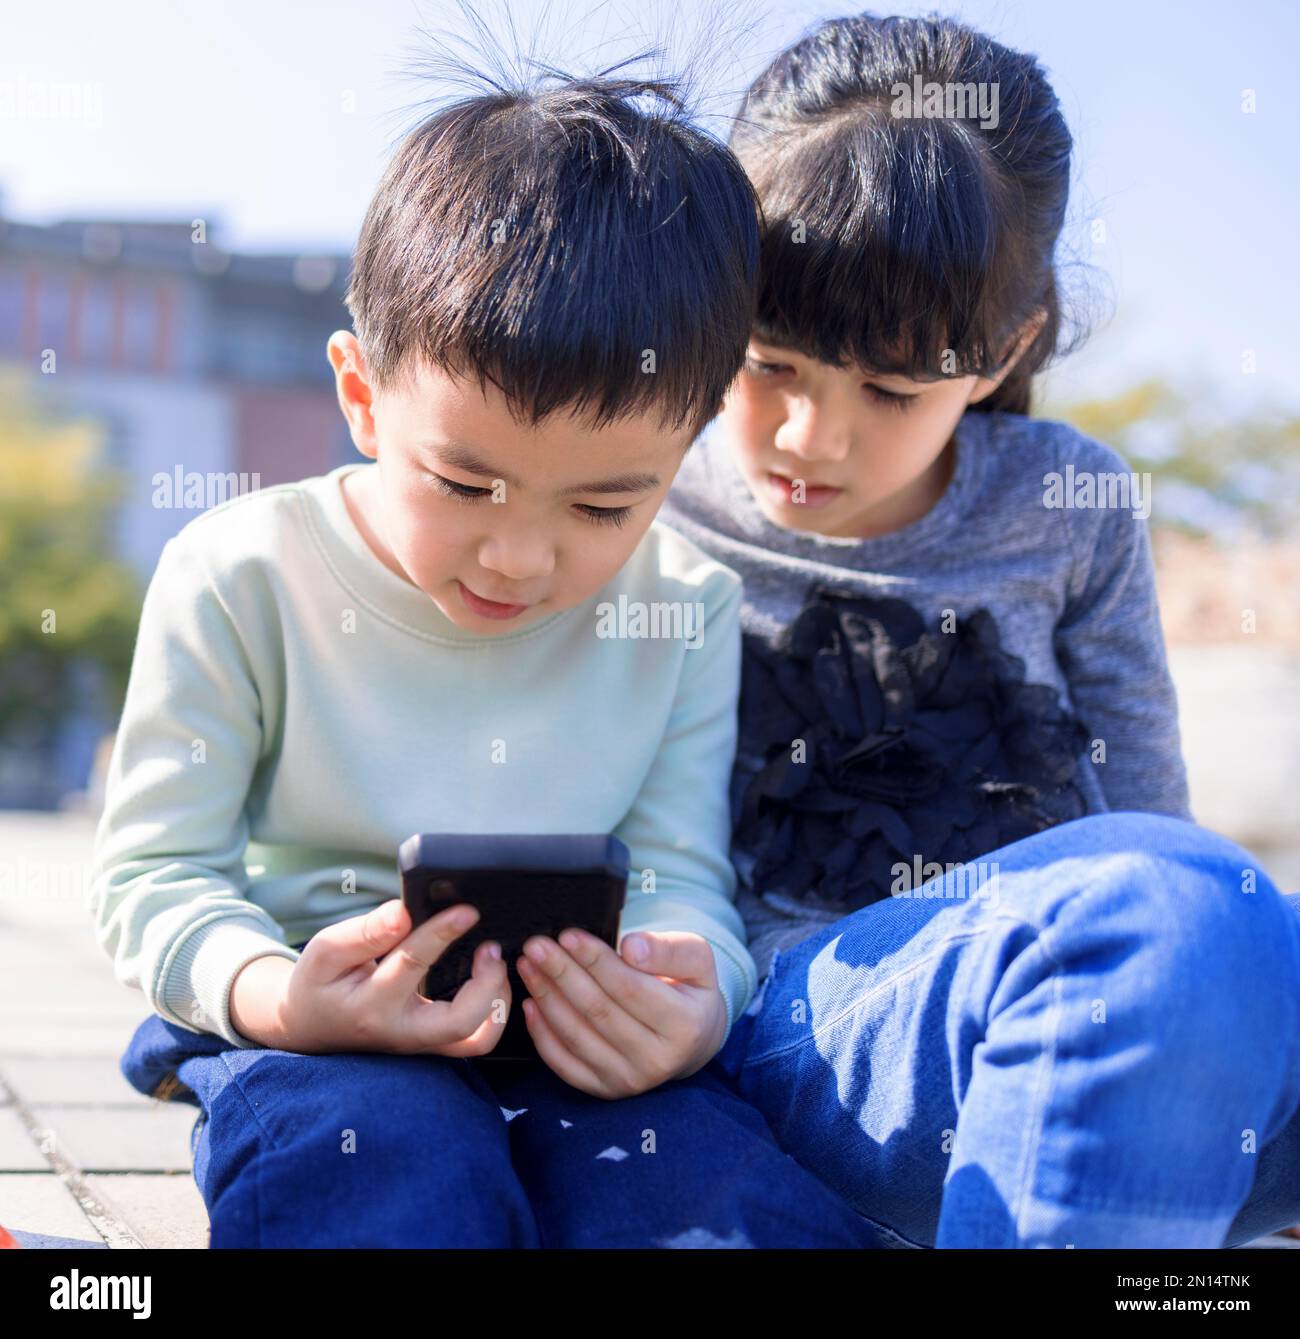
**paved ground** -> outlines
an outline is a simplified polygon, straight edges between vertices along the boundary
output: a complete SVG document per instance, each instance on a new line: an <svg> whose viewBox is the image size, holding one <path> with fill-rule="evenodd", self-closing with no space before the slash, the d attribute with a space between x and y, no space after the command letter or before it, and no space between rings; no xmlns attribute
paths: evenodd
<svg viewBox="0 0 1300 1339"><path fill-rule="evenodd" d="M121 1075L117 1062L136 1026L147 1013L141 994L115 983L110 960L95 942L84 906L94 822L83 817L9 812L0 816L0 1221L22 1246L151 1247L207 1247L207 1213L190 1173L189 1135L198 1109L154 1100L136 1093Z"/></svg>
<svg viewBox="0 0 1300 1339"><path fill-rule="evenodd" d="M141 1097L126 1083L116 1064L136 1026L146 1013L141 995L114 982L109 959L95 942L84 906L94 821L82 816L0 812L0 1222L23 1247L83 1246L88 1248L207 1247L207 1215L190 1173L189 1137L198 1109ZM1300 1241L1275 1236L1256 1244L1300 1249Z"/></svg>

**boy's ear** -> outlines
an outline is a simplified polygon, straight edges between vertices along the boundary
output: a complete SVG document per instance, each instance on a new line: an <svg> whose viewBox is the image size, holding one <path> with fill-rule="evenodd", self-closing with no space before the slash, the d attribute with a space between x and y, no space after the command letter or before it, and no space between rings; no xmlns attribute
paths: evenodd
<svg viewBox="0 0 1300 1339"><path fill-rule="evenodd" d="M372 391L365 372L365 365L358 341L351 331L336 331L330 338L327 345L327 356L334 370L336 378L336 390L341 411L347 421L353 442L361 453L373 459L377 454L377 442L372 412Z"/></svg>
<svg viewBox="0 0 1300 1339"><path fill-rule="evenodd" d="M967 402L968 405L977 403L993 393L1003 382L1026 352L1043 327L1047 317L1046 310L1040 310L1025 323L1018 338L1013 352L997 375L992 377L982 377L977 380L974 390Z"/></svg>

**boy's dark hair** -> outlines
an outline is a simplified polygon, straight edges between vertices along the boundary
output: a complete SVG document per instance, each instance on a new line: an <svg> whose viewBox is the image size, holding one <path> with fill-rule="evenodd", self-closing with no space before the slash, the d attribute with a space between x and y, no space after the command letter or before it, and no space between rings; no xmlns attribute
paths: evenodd
<svg viewBox="0 0 1300 1339"><path fill-rule="evenodd" d="M839 367L851 363L925 380L948 374L994 374L1006 363L1021 327L1040 311L1043 326L1001 386L973 408L1029 413L1031 378L1056 352L1063 319L1053 258L1067 203L1072 140L1054 94L1035 58L1009 49L954 21L938 18L881 18L866 14L828 21L779 56L750 86L729 139L756 186L764 215L757 336ZM951 103L958 116L908 116L900 84L912 94L918 74L923 84L997 88L997 126L983 126L975 106Z"/></svg>
<svg viewBox="0 0 1300 1339"><path fill-rule="evenodd" d="M503 86L453 103L428 116L402 142L383 175L360 230L346 301L371 380L379 389L397 385L419 361L499 387L513 410L536 424L557 408L568 408L600 426L629 414L658 408L663 423L699 431L712 418L743 360L754 314L759 248L756 198L741 166L723 143L685 120L678 80L614 78L626 61L592 77L572 78L548 69L554 87Z"/></svg>

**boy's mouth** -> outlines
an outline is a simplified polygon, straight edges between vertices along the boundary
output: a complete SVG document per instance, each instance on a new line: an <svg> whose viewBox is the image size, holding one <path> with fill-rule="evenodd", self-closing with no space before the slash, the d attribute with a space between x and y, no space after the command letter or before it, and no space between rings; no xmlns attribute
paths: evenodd
<svg viewBox="0 0 1300 1339"><path fill-rule="evenodd" d="M472 591L462 582L458 580L457 585L463 602L471 612L480 616L495 619L508 619L513 618L533 606L526 604L504 603L483 598Z"/></svg>
<svg viewBox="0 0 1300 1339"><path fill-rule="evenodd" d="M797 481L801 484L800 492L796 494L796 480L769 471L766 475L766 481L771 494L780 505L815 509L826 505L838 498L844 490L835 486L811 483L806 480Z"/></svg>

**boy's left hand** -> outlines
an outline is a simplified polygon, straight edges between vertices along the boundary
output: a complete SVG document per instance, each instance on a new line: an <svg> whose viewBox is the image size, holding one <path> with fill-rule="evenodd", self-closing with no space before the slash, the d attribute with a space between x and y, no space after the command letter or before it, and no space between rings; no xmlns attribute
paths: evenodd
<svg viewBox="0 0 1300 1339"><path fill-rule="evenodd" d="M719 1051L726 1029L726 1005L718 986L714 956L707 940L691 932L638 930L620 943L620 953L585 931L566 929L557 941L546 936L531 936L516 964L531 998L523 1003L527 1027L542 1061L571 1086L599 1097L614 1099L634 1095L701 1069ZM645 939L651 952L643 963L633 963L632 950L636 939ZM542 949L542 961L534 961L529 950Z"/></svg>

